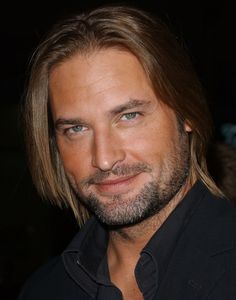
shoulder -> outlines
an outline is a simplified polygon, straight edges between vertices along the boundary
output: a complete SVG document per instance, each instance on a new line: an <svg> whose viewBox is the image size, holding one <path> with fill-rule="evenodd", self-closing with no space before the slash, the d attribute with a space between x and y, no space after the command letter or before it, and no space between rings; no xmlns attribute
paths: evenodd
<svg viewBox="0 0 236 300"><path fill-rule="evenodd" d="M70 276L66 270L63 263L62 257L60 256L54 258L47 262L34 272L26 281L18 297L18 300L56 300L85 299L89 299L87 293L79 287L79 286Z"/></svg>
<svg viewBox="0 0 236 300"><path fill-rule="evenodd" d="M213 195L202 183L202 189L201 200L199 203L198 210L197 210L201 215L207 219L212 220L210 219L217 220L232 220L236 225L236 205L230 200L226 197L220 197Z"/></svg>

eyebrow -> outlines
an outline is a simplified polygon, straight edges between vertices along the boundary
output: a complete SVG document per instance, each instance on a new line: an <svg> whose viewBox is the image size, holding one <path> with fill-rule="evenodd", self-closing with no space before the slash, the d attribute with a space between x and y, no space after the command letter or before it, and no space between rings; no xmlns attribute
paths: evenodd
<svg viewBox="0 0 236 300"><path fill-rule="evenodd" d="M60 118L56 120L54 125L56 130L61 130L59 129L65 125L72 125L85 124L85 123L82 119L78 118L75 118L69 119Z"/></svg>
<svg viewBox="0 0 236 300"><path fill-rule="evenodd" d="M134 99L130 99L129 101L123 104L119 105L112 109L108 112L108 115L115 116L113 115L119 114L127 110L139 107L147 106L152 101ZM56 130L58 130L65 125L71 125L86 124L87 122L80 118L71 118L67 119L63 118L58 118L55 122L55 124L54 125Z"/></svg>
<svg viewBox="0 0 236 300"><path fill-rule="evenodd" d="M109 110L109 114L114 115L121 113L127 110L143 106L147 106L152 101L140 100L134 99L130 99L129 101L116 107L110 111Z"/></svg>

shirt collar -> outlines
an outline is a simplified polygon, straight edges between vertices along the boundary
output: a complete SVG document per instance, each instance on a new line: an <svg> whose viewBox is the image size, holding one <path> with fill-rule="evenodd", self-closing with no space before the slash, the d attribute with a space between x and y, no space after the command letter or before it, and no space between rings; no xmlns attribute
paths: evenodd
<svg viewBox="0 0 236 300"><path fill-rule="evenodd" d="M144 248L140 254L145 253L149 255L158 269L158 276L160 281L163 277L166 269L167 269L170 258L172 253L175 248L177 242L180 235L189 221L197 206L203 194L202 194L204 190L207 191L203 184L198 180L194 185L188 192L182 200L173 211L162 225L156 232Z"/></svg>
<svg viewBox="0 0 236 300"><path fill-rule="evenodd" d="M105 227L100 224L93 216L83 227L75 238L63 253L63 259L65 267L74 279L78 278L78 272L84 271L84 282L88 283L88 276L91 280L91 285L90 287L91 293L95 294L97 286L96 288L95 284L99 283L101 284L110 285L109 279L104 276L103 272L97 272L101 262L105 258L108 241L108 232ZM144 253L151 257L155 266L158 268L158 278L162 278L168 264L169 259L179 236L190 218L198 202L199 197L204 188L202 183L197 182L192 188L159 229L153 236L141 252L141 258Z"/></svg>

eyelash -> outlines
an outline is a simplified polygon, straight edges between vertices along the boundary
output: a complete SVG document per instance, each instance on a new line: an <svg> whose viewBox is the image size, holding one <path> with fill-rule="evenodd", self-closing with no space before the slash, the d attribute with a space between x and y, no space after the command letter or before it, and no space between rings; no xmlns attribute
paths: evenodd
<svg viewBox="0 0 236 300"><path fill-rule="evenodd" d="M138 112L128 112L130 113L126 113L122 115L120 119L123 121L130 121L135 119L142 114ZM125 120L122 120L123 117L128 117L126 116L130 116L132 117Z"/></svg>
<svg viewBox="0 0 236 300"><path fill-rule="evenodd" d="M84 130L75 131L73 130L79 127L83 128L84 127L85 129L85 126L81 125L77 125L64 129L64 134L68 135L72 135L77 133L81 133L82 132L86 130Z"/></svg>
<svg viewBox="0 0 236 300"><path fill-rule="evenodd" d="M67 128L64 129L64 134L69 136L74 135L78 133L83 133L81 132L86 131L86 126L82 125L77 125ZM120 120L126 122L128 122L137 119L137 117L141 115L141 113L139 112L128 112L130 113L125 113L121 115ZM77 127L81 128L81 130L77 131L74 129L79 128ZM129 117L124 120L121 119L125 117ZM84 131L83 129L84 127L85 129Z"/></svg>

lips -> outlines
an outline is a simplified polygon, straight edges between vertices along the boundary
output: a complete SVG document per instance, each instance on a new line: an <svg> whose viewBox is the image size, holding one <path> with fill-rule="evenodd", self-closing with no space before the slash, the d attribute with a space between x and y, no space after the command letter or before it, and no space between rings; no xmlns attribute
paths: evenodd
<svg viewBox="0 0 236 300"><path fill-rule="evenodd" d="M136 178L139 174L134 174L136 175L122 177L114 179L115 180L105 180L100 183L95 184L96 188L100 193L105 194L115 194L119 193L119 194L128 192L131 188L131 185Z"/></svg>

